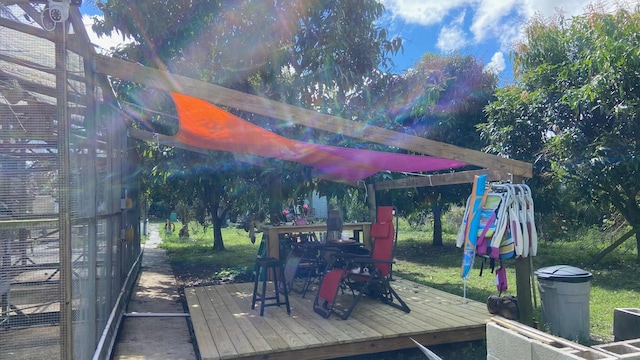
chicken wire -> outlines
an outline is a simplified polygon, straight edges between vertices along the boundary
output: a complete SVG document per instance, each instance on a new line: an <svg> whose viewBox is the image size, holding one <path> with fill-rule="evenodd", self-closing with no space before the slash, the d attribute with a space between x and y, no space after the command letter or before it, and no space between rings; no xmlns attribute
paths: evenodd
<svg viewBox="0 0 640 360"><path fill-rule="evenodd" d="M140 250L136 208L134 171L124 122L104 105L104 92L93 74L89 73L91 60L78 54L91 54L90 44L78 45L79 35L72 25L69 29L43 27L35 15L44 8L40 5L26 3L20 6L5 6L0 0L0 7L11 10L12 16L0 11L0 358L23 359L80 359L105 358L117 333L117 320L124 312L126 291L130 291L133 274L138 270Z"/></svg>

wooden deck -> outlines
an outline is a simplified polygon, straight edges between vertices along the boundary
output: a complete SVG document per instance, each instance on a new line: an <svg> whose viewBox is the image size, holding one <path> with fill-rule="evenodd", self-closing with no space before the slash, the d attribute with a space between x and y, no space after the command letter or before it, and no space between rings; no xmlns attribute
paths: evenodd
<svg viewBox="0 0 640 360"><path fill-rule="evenodd" d="M412 310L409 314L376 300L362 298L348 319L344 321L334 314L328 320L313 312L312 304L316 293L308 293L304 299L297 293L290 293L291 316L287 315L285 306L265 308L264 317L259 316L259 304L251 311L253 283L245 283L188 288L185 292L201 359L325 359L411 348L415 348L412 338L426 346L475 340L486 338L485 327L491 316L487 311L485 304L468 300L465 305L461 297L402 279L396 278L392 286Z"/></svg>

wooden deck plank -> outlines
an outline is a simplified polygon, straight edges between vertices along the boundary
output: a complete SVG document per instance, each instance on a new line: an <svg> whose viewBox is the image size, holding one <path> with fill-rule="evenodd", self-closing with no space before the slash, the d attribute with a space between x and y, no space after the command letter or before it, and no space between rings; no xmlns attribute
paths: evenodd
<svg viewBox="0 0 640 360"><path fill-rule="evenodd" d="M347 322L338 322L334 323L330 322L316 314L312 309L313 299L311 296L304 298L294 293L289 295L292 312L292 316L302 323L305 328L312 329L317 337L333 342L341 342L353 340L356 337L366 338L378 335L370 328L361 326L355 327L351 324Z"/></svg>
<svg viewBox="0 0 640 360"><path fill-rule="evenodd" d="M219 358L219 353L216 346L208 325L207 318L204 314L199 300L196 293L196 288L187 288L185 292L192 325L194 330L198 347L201 353L207 354L208 358Z"/></svg>
<svg viewBox="0 0 640 360"><path fill-rule="evenodd" d="M395 321L398 325L401 334L412 333L418 333L431 330L435 330L440 329L429 322L428 319L422 319L414 314L402 312L396 316L389 314L388 321Z"/></svg>
<svg viewBox="0 0 640 360"><path fill-rule="evenodd" d="M367 316L373 319L376 323L383 322L388 326L392 333L386 336L393 336L398 333L411 332L418 332L430 329L434 330L439 327L428 322L425 317L420 317L416 316L415 310L411 309L414 313L406 313L398 309L391 306L367 306L371 303L376 302L380 302L379 300L371 299L365 297L360 300L361 304L356 305L354 312L363 316ZM395 281L392 286L396 289Z"/></svg>
<svg viewBox="0 0 640 360"><path fill-rule="evenodd" d="M232 311L225 305L225 300L221 297L219 292L215 290L215 286L206 286L205 291L214 304L223 328L226 331L237 354L247 353L255 351L249 339L236 319L233 315Z"/></svg>
<svg viewBox="0 0 640 360"><path fill-rule="evenodd" d="M259 354L271 351L272 349L268 342L264 338L254 324L246 316L248 313L241 308L235 300L234 298L241 298L246 297L248 293L240 292L234 292L233 295L228 291L232 290L228 287L222 286L212 286L207 288L207 292L215 291L222 300L231 316L230 321L234 321L237 326L237 330L243 334L242 338L246 339L246 345L250 346L252 350ZM239 353L244 351L242 349L234 344ZM224 319L226 328L227 324L227 319ZM247 296L251 297L251 292ZM246 352L251 351L247 349Z"/></svg>
<svg viewBox="0 0 640 360"><path fill-rule="evenodd" d="M289 345L281 335L274 330L271 326L264 318L259 316L259 309L253 310L251 308L251 296L253 289L251 284L245 283L222 286L228 289L229 294L237 294L234 298L240 308L246 312L248 320L254 325L263 339L272 349L272 351L281 351L289 348ZM243 287L243 285L247 285L248 287ZM243 294L240 296L236 296L239 294Z"/></svg>
<svg viewBox="0 0 640 360"><path fill-rule="evenodd" d="M406 297L412 304L412 311L417 311L425 316L450 327L468 324L475 324L480 321L489 321L489 315L484 304L472 301L465 304L461 301L461 298L449 293L426 287L422 287L422 290L410 297ZM399 294L403 297L405 288L400 288ZM400 282L408 282L405 280L400 280Z"/></svg>
<svg viewBox="0 0 640 360"><path fill-rule="evenodd" d="M389 336L393 336L409 331L407 332L420 331L422 328L412 323L413 316L409 313L404 312L391 306L378 306L381 302L377 300L366 298L362 298L356 306L356 311L352 315L358 316L359 315L370 317L377 322L384 323L387 328L393 332Z"/></svg>
<svg viewBox="0 0 640 360"><path fill-rule="evenodd" d="M447 327L452 326L446 318L443 319L429 307L423 307L419 306L415 303L409 302L411 310L411 318L420 320L421 322L426 324L425 326L432 329L439 328Z"/></svg>
<svg viewBox="0 0 640 360"><path fill-rule="evenodd" d="M315 313L312 309L313 305L313 301L309 301L304 304L305 309L299 313L299 319L309 326L313 326L321 334L328 340L334 342L341 343L355 339L369 337L369 335L363 334L359 328L354 327L352 323L341 321L329 321Z"/></svg>
<svg viewBox="0 0 640 360"><path fill-rule="evenodd" d="M403 312L390 306L382 307L375 307L371 306L371 312L375 315L379 315L382 321L388 324L394 324L393 329L397 329L398 333L401 333L410 332L408 333L421 332L429 329L434 330L440 328L429 323L429 318L425 318L417 317L415 312L412 314ZM389 311L394 311L394 313L390 313ZM380 311L384 309L384 312Z"/></svg>
<svg viewBox="0 0 640 360"><path fill-rule="evenodd" d="M290 350L303 349L307 346L304 341L298 337L296 333L296 329L291 329L278 318L266 315L265 320L273 329L277 333L282 337L287 344Z"/></svg>
<svg viewBox="0 0 640 360"><path fill-rule="evenodd" d="M328 342L338 342L347 341L352 338L344 329L337 328L313 312L307 310L312 308L312 302L308 299L302 299L301 297L294 294L290 294L290 299L293 308L292 312L292 316L295 320L300 322L304 327L310 329L320 341L314 345L321 345Z"/></svg>
<svg viewBox="0 0 640 360"><path fill-rule="evenodd" d="M462 326L466 324L475 324L478 320L475 316L475 314L470 314L460 305L452 305L447 307L443 307L440 305L429 305L414 303L413 306L414 311L422 313L425 317L434 321L446 327Z"/></svg>
<svg viewBox="0 0 640 360"><path fill-rule="evenodd" d="M293 350L303 348L307 345L307 341L306 334L301 333L303 329L300 328L299 324L288 322L285 318L290 316L286 312L286 307L283 303L280 307L271 307L265 308L263 319L272 329L275 333L279 334L286 344L286 348L274 348L279 351L289 349ZM252 310L259 318L259 304L256 304L256 308ZM270 282L268 282L268 289L272 291L272 293L267 292L267 296L274 296ZM248 306L249 310L251 306L251 299L249 297Z"/></svg>
<svg viewBox="0 0 640 360"><path fill-rule="evenodd" d="M335 317L328 319L324 319L313 311L313 300L316 295L312 294L303 299L300 295L291 294L289 295L292 311L292 316L302 323L305 329L313 329L317 337L325 340L314 345L324 346L324 344L334 342L341 343L353 341L355 339L363 339L380 338L382 335L370 327L358 321L343 321ZM311 346L315 344L308 344Z"/></svg>
<svg viewBox="0 0 640 360"><path fill-rule="evenodd" d="M485 304L471 301L464 304L460 296L437 290L402 279L396 278L391 285L412 310L407 313L374 299L363 297L347 321L333 315L326 319L315 313L312 306L315 293L308 293L304 299L297 293L290 293L291 316L287 314L285 305L266 308L263 318L259 314L259 309L251 310L252 283L220 285L203 288L190 288L186 292L199 349L203 359L255 359L259 358L280 359L322 359L403 349L415 347L410 337L427 345L482 339L485 335L485 326L491 315L487 312ZM248 342L242 346L241 341Z"/></svg>
<svg viewBox="0 0 640 360"><path fill-rule="evenodd" d="M350 334L351 339L356 338L379 339L396 333L393 329L383 328L379 327L380 319L370 314L370 322L367 323L366 319L369 314L363 313L363 319L366 321L344 321L340 319L335 315L331 315L328 320L336 320L335 322L331 322L337 327L344 330L348 334ZM311 315L319 319L323 319L326 323L327 319L321 317L313 312L313 300L311 300L309 306L311 309ZM352 298L351 294L345 293L345 297ZM315 298L315 293L310 295ZM357 305L354 311L358 311Z"/></svg>
<svg viewBox="0 0 640 360"><path fill-rule="evenodd" d="M291 305L291 317L301 324L305 329L309 331L311 335L316 337L318 341L309 345L321 346L324 344L339 341L335 336L335 331L327 330L322 326L318 324L324 323L314 318L308 318L308 312L304 311L305 306L311 306L308 299L303 299L300 297L290 295L289 297ZM247 285L237 284L239 291L253 291L253 288L248 288ZM284 311L284 304L281 309L267 309L264 311ZM250 308L251 302L249 301L241 305ZM287 349L287 347L282 347L281 349ZM302 309L303 311L297 311Z"/></svg>
<svg viewBox="0 0 640 360"><path fill-rule="evenodd" d="M215 298L211 300L205 286L200 288L196 288L196 294L204 315L207 320L208 328L212 338L213 338L218 353L221 358L237 355L236 351L229 335L224 328L223 323L218 314L218 310L222 312L223 310L220 306L221 304ZM208 354L202 354L203 359L216 358Z"/></svg>

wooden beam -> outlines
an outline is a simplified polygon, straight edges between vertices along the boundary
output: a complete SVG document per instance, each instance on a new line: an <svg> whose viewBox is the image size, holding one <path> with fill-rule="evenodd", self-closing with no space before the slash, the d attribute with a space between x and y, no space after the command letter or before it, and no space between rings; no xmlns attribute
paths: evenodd
<svg viewBox="0 0 640 360"><path fill-rule="evenodd" d="M26 77L22 78L16 75L10 74L0 70L0 76L6 79L16 79L23 90L52 98L52 102L54 102L56 97L56 90L54 87L50 86L45 85L28 80ZM79 93L72 89L69 94L69 102L80 105L84 105L84 101L82 100L83 94ZM33 70L31 78L37 77L36 75L42 76L42 74L38 74L36 70L30 69ZM15 61L5 60L9 57L0 56L0 60L3 60L15 63ZM34 98L27 95L22 99L28 101ZM52 75L51 80L55 82L55 76L52 69ZM72 79L84 83L86 80L78 78L80 79Z"/></svg>
<svg viewBox="0 0 640 360"><path fill-rule="evenodd" d="M151 142L195 152L205 154L210 154L213 150L206 149L192 146L182 143L176 140L171 136L164 135L150 132L134 128L129 128L128 131L130 136L137 139L145 141Z"/></svg>
<svg viewBox="0 0 640 360"><path fill-rule="evenodd" d="M38 3L45 4L46 2L46 0L39 0L41 1L35 0L0 0L0 3L8 6L10 5L23 4Z"/></svg>
<svg viewBox="0 0 640 360"><path fill-rule="evenodd" d="M528 178L532 177L532 168L531 164L460 147L386 129L340 118L237 91L193 79L106 56L96 55L96 72L166 91L173 91L206 100L216 104L230 107L334 133L338 133L365 141L382 144L423 154L466 162L466 163Z"/></svg>
<svg viewBox="0 0 640 360"><path fill-rule="evenodd" d="M47 31L30 25L17 22L4 18L0 17L0 27L4 27L24 33L30 35L38 37L54 42L55 38L52 32Z"/></svg>
<svg viewBox="0 0 640 360"><path fill-rule="evenodd" d="M32 62L27 60L14 57L8 55L0 54L0 60L15 64L18 66L23 66L31 70L39 72L43 72L53 76L57 75L56 74L56 69L52 67L46 67L42 64ZM74 80L80 82L84 81L84 77L76 74L70 74L69 80ZM4 71L1 72L7 77L8 73ZM56 81L52 80L54 82Z"/></svg>
<svg viewBox="0 0 640 360"><path fill-rule="evenodd" d="M472 183L475 175L488 174L487 181L495 181L508 180L510 175L499 171L488 169L483 169L479 170L472 170L422 176L411 176L404 178L380 182L375 183L375 191L418 187L437 186L457 184Z"/></svg>
<svg viewBox="0 0 640 360"><path fill-rule="evenodd" d="M50 228L57 228L59 224L57 218L53 218L46 216L41 217L43 218L34 218L34 216L30 215L29 219L18 219L0 220L0 227L4 230L16 230L30 227L43 229Z"/></svg>
<svg viewBox="0 0 640 360"><path fill-rule="evenodd" d="M361 182L347 180L330 174L322 173L317 170L313 170L311 176L313 177L322 180L334 182L343 184L354 187L358 187L363 185L363 183Z"/></svg>
<svg viewBox="0 0 640 360"><path fill-rule="evenodd" d="M480 170L476 170L456 172L444 174L437 174L429 176L413 177L375 183L375 191L398 189L414 187L436 186L467 183L473 182L474 176L482 174L488 174L488 181L498 181L508 179L508 175L497 171L484 169ZM173 137L154 133L134 128L129 128L129 134L133 137L140 140L158 143L164 145L205 154L210 153L212 150L187 145L175 140ZM341 183L356 187L361 185L357 182L344 180L340 178L325 174L315 174L314 176L323 180ZM251 161L243 161L256 165L256 163Z"/></svg>

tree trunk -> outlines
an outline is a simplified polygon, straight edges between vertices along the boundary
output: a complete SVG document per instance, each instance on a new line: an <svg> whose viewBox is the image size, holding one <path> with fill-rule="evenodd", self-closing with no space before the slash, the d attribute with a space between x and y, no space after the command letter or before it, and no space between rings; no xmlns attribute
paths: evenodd
<svg viewBox="0 0 640 360"><path fill-rule="evenodd" d="M282 215L281 212L283 208L282 205L282 197L281 180L273 175L270 175L269 198L269 219L271 225L276 225L280 223L282 219Z"/></svg>
<svg viewBox="0 0 640 360"><path fill-rule="evenodd" d="M433 233L433 246L437 246L439 247L443 246L442 227L442 207L440 203L436 203L432 208L434 220Z"/></svg>
<svg viewBox="0 0 640 360"><path fill-rule="evenodd" d="M223 241L221 229L224 221L224 217L219 217L216 215L212 216L213 222L213 234L214 238L213 245L213 251L220 252L225 250L224 242Z"/></svg>
<svg viewBox="0 0 640 360"><path fill-rule="evenodd" d="M640 231L637 231L637 229L634 228L634 230L636 230L636 236L637 254L637 262L640 263Z"/></svg>

